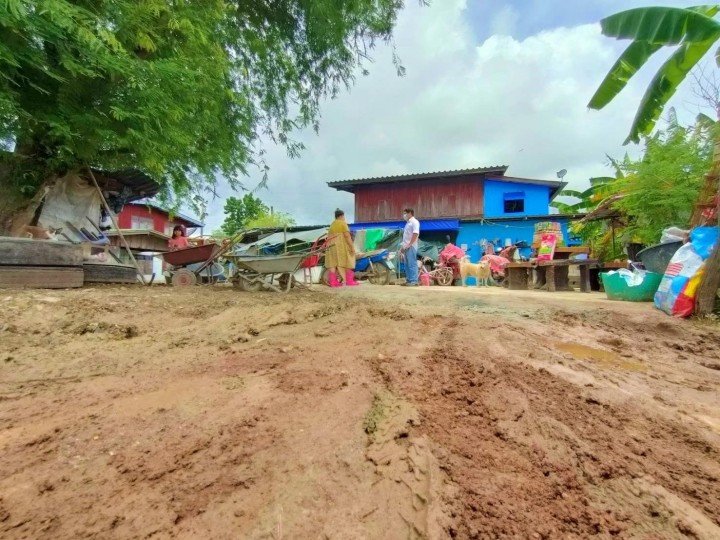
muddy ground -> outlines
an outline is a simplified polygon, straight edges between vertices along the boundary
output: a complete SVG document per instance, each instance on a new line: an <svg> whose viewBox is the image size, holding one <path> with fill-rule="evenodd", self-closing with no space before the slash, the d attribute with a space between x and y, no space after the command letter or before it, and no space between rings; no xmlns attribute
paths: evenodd
<svg viewBox="0 0 720 540"><path fill-rule="evenodd" d="M399 538L720 538L720 329L716 323L674 320L646 305L607 302L598 295L472 290L413 289L365 286L339 292L243 293L228 288L100 287L71 291L2 291L0 302L0 538Z"/></svg>

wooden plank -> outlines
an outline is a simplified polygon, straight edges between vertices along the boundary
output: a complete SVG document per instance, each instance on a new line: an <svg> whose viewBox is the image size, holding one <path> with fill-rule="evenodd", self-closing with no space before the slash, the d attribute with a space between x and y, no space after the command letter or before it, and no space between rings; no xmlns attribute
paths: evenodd
<svg viewBox="0 0 720 540"><path fill-rule="evenodd" d="M589 264L579 265L580 275L580 288L581 292L589 292L591 291L589 270L591 269Z"/></svg>
<svg viewBox="0 0 720 540"><path fill-rule="evenodd" d="M548 267L551 266L559 267L564 266L569 266L596 265L598 261L593 259L560 259L562 260L541 261L537 262L538 266Z"/></svg>
<svg viewBox="0 0 720 540"><path fill-rule="evenodd" d="M47 240L39 240L23 238L0 237L0 265L21 266L81 266L83 259L83 253L81 245L72 244L68 242Z"/></svg>
<svg viewBox="0 0 720 540"><path fill-rule="evenodd" d="M20 287L57 289L82 287L83 283L83 270L81 266L75 267L53 267L19 266L0 266L0 288L11 288Z"/></svg>
<svg viewBox="0 0 720 540"><path fill-rule="evenodd" d="M546 280L547 290L550 292L556 292L555 270L556 266L552 265L546 266Z"/></svg>
<svg viewBox="0 0 720 540"><path fill-rule="evenodd" d="M134 283L138 282L136 269L132 266L124 265L100 264L94 263L85 263L83 266L85 283Z"/></svg>
<svg viewBox="0 0 720 540"><path fill-rule="evenodd" d="M572 263L570 259L564 259L562 260L539 261L537 262L538 266L547 267L551 267L568 266Z"/></svg>
<svg viewBox="0 0 720 540"><path fill-rule="evenodd" d="M560 246L556 247L554 253L557 254L590 254L590 246ZM539 248L539 244L533 244L532 247L536 249Z"/></svg>
<svg viewBox="0 0 720 540"><path fill-rule="evenodd" d="M508 288L511 290L528 290L529 286L529 279L531 271L530 266L516 266L510 267L506 267L508 283Z"/></svg>

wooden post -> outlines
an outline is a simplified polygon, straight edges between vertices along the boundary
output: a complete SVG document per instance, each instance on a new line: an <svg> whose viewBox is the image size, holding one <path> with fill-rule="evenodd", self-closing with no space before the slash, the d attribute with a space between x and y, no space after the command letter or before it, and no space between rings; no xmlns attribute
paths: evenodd
<svg viewBox="0 0 720 540"><path fill-rule="evenodd" d="M698 288L696 301L695 312L697 316L706 316L712 313L715 305L717 292L720 287L720 239L716 244L711 255L704 264L704 269L700 284ZM712 179L718 181L718 186L715 193L719 195L716 209L718 222L717 227L720 227L720 179L715 175L718 168L718 162L720 161L719 150L720 143L716 142L714 159L715 158ZM703 202L701 197L699 204Z"/></svg>
<svg viewBox="0 0 720 540"><path fill-rule="evenodd" d="M109 206L90 167L86 167L95 186L99 194L102 203L111 220L113 225L117 231L120 238L130 257L143 284L143 285L147 285L143 274L124 236L121 231Z"/></svg>
<svg viewBox="0 0 720 540"><path fill-rule="evenodd" d="M555 268L552 264L546 267L546 280L547 290L550 292L556 292L555 272Z"/></svg>

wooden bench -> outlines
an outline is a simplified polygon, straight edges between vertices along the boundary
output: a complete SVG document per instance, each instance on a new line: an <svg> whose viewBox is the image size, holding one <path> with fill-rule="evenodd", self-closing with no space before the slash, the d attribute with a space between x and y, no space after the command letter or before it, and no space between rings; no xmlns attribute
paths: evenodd
<svg viewBox="0 0 720 540"><path fill-rule="evenodd" d="M574 290L569 286L569 266L578 266L580 271L580 291L585 292L590 292L590 268L598 264L598 260L586 259L575 260L571 259L563 259L559 260L543 261L533 263L529 262L518 262L510 263L505 267L508 283L508 288L512 290L527 290L530 284L533 268L537 274L535 289L546 289L550 292Z"/></svg>
<svg viewBox="0 0 720 540"><path fill-rule="evenodd" d="M528 290L532 274L532 270L535 265L529 262L510 262L505 268L507 286L511 290Z"/></svg>
<svg viewBox="0 0 720 540"><path fill-rule="evenodd" d="M538 276L536 284L536 288L547 288L548 292L563 291L573 291L569 284L569 266L578 266L580 273L580 292L591 292L589 275L591 267L597 265L598 261L590 259L566 259L561 260L542 261L537 263L536 271Z"/></svg>

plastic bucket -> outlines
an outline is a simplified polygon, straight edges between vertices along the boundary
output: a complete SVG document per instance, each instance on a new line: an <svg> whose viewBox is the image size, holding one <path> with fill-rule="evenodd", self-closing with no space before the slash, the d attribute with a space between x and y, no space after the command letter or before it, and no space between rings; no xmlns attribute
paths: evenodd
<svg viewBox="0 0 720 540"><path fill-rule="evenodd" d="M601 273L600 276L608 299L613 300L644 302L653 301L654 295L658 288L663 276L660 274L652 272L646 272L644 279L640 284L631 287L619 273Z"/></svg>

